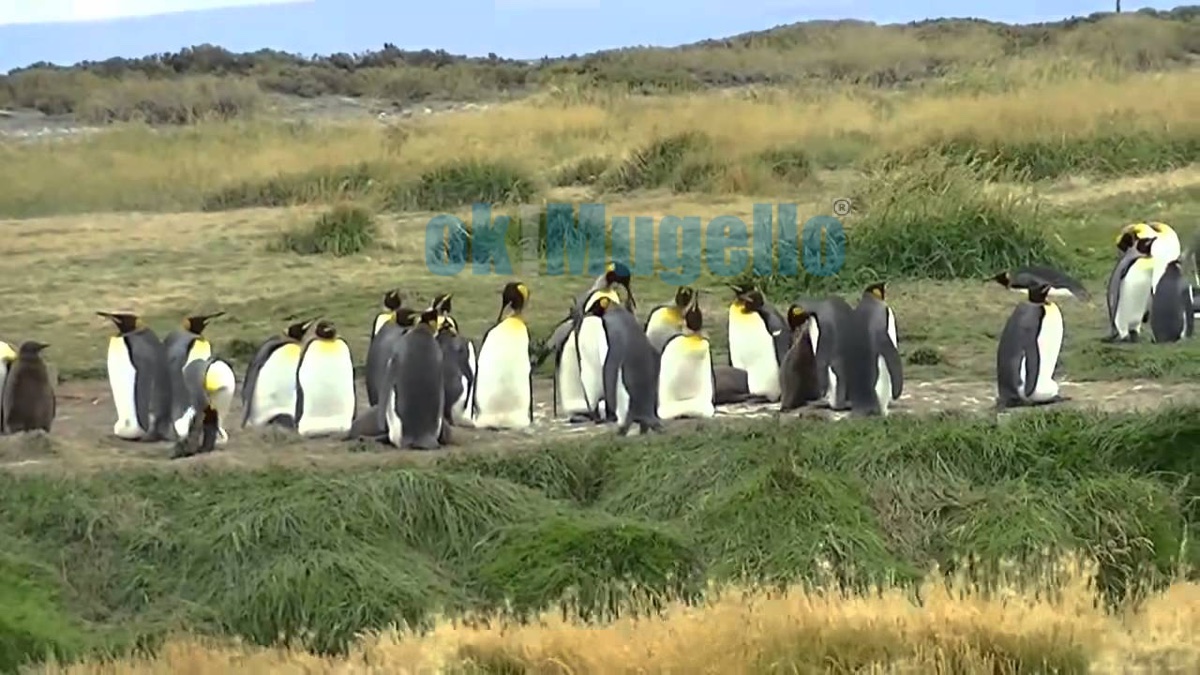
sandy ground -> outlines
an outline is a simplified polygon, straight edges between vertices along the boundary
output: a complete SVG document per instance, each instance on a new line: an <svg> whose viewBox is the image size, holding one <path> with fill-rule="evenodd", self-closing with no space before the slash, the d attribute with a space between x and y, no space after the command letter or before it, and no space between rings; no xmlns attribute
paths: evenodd
<svg viewBox="0 0 1200 675"><path fill-rule="evenodd" d="M229 443L211 455L171 461L169 443L144 444L119 440L110 433L116 415L106 381L68 382L59 387L59 412L51 435L33 434L0 438L0 468L17 471L63 470L70 471L112 468L197 466L249 468L277 465L300 466L326 465L335 466L421 461L449 453L506 450L536 447L548 441L615 433L611 425L572 424L552 416L550 381L540 380L535 383L535 424L524 432L456 429L452 446L436 452L403 451L378 443L302 439L278 430L241 430L240 400L235 402L231 416ZM1062 382L1062 393L1072 399L1058 407L1102 409L1112 411L1140 409L1200 401L1200 390L1192 386L1148 381L1125 380L1109 382ZM929 414L944 411L973 411L993 415L994 385L986 382L937 381L909 381L901 398L892 405L893 415ZM777 406L761 404L741 404L722 407L714 420L678 420L666 422L666 434L693 431L736 418L779 418ZM786 415L811 417L816 424L846 416L819 409L804 409ZM360 390L360 408L365 406L365 393ZM1028 414L1026 410L1006 414Z"/></svg>

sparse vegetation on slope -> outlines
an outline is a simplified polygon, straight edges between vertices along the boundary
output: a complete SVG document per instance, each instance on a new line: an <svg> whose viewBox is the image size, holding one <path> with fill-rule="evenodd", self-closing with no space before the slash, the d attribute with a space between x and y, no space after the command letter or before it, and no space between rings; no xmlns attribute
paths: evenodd
<svg viewBox="0 0 1200 675"><path fill-rule="evenodd" d="M430 467L383 470L230 472L189 470L66 477L0 475L0 536L31 566L54 566L70 584L39 576L10 592L55 600L64 625L103 627L90 644L128 646L180 630L236 635L266 646L284 638L320 651L341 651L360 633L396 622L419 627L439 612L484 611L520 617L565 603L572 614L604 621L634 604L645 609L700 597L707 579L782 584L831 578L852 589L878 582L915 583L930 564L976 553L972 576L991 580L1001 559L1016 559L1032 573L1064 551L1082 551L1098 563L1098 585L1111 602L1139 595L1197 560L1195 463L1193 410L1172 410L1146 416L1061 413L998 422L956 417L810 425L801 422L749 421L702 434L680 434L631 444L605 439L552 445L531 453L445 458ZM81 646L73 632L37 631L16 625L34 637L23 653L32 658L52 647L66 653Z"/></svg>
<svg viewBox="0 0 1200 675"><path fill-rule="evenodd" d="M519 95L543 88L571 97L599 90L638 94L657 94L746 85L792 85L831 82L886 88L944 78L949 87L968 90L1001 89L1025 79L1030 69L1053 76L1073 69L1162 70L1188 64L1200 51L1200 23L1195 6L1166 11L1145 10L1127 15L1100 14L1053 23L1019 26L960 19L882 26L856 21L801 23L674 48L634 48L526 62L497 57L467 58L440 51L407 51L388 44L380 51L309 58L268 50L238 55L208 44L137 59L116 58L64 67L41 63L0 76L0 106L32 107L51 114L74 113L94 122L137 119L158 123L182 123L209 112L224 118L255 111L265 92L304 97L328 95L378 98L398 104L434 99L469 100Z"/></svg>

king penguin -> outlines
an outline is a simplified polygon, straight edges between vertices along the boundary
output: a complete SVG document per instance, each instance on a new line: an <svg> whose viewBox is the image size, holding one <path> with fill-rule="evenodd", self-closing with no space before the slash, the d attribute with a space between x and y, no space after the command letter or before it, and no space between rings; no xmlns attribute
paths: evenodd
<svg viewBox="0 0 1200 675"><path fill-rule="evenodd" d="M405 449L434 450L449 442L449 427L445 418L443 375L443 352L437 342L436 333L443 317L435 307L430 307L419 315L417 323L402 336L395 355L390 359L386 393L388 397L384 409L388 441L395 447Z"/></svg>
<svg viewBox="0 0 1200 675"><path fill-rule="evenodd" d="M1194 332L1194 299L1192 287L1185 277L1181 261L1177 260L1166 264L1153 291L1150 310L1150 325L1155 343L1173 343L1192 336Z"/></svg>
<svg viewBox="0 0 1200 675"><path fill-rule="evenodd" d="M214 450L222 436L220 408L228 409L228 401L232 398L216 380L222 377L214 372L215 359L209 358L192 360L183 370L183 383L188 396L187 412L182 419L182 425L177 421L177 438L170 458L175 459L207 453ZM218 393L221 400L214 400L213 393Z"/></svg>
<svg viewBox="0 0 1200 675"><path fill-rule="evenodd" d="M196 416L205 416L207 408L211 408L216 417L216 445L223 445L229 440L224 426L236 389L236 380L233 369L228 362L210 355L204 358L193 359L182 369L180 378L183 385L185 394L182 402L183 409L173 422L176 440L186 438L192 426L192 421ZM197 387L204 397L204 405L197 408L195 402L200 400L196 391ZM193 373L194 383L188 384L188 373Z"/></svg>
<svg viewBox="0 0 1200 675"><path fill-rule="evenodd" d="M315 319L311 319L290 324L282 335L271 336L260 346L249 363L244 377L241 395L243 407L242 427L260 427L274 424L290 428L295 427L296 374L304 338Z"/></svg>
<svg viewBox="0 0 1200 675"><path fill-rule="evenodd" d="M785 320L774 307L766 303L761 291L746 285L736 284L731 286L737 296L728 309L728 337L730 365L747 371L751 397L775 403L780 398L779 367L790 345L790 331Z"/></svg>
<svg viewBox="0 0 1200 675"><path fill-rule="evenodd" d="M684 331L686 322L684 315L691 305L696 293L692 287L681 286L676 291L673 303L659 305L651 309L647 317L644 328L648 338L656 350L662 351L666 343L671 337Z"/></svg>
<svg viewBox="0 0 1200 675"><path fill-rule="evenodd" d="M381 401L388 368L388 360L394 352L399 339L417 323L422 312L411 308L400 307L396 310L391 319L383 324L372 338L369 344L365 366L365 387L369 406L377 406Z"/></svg>
<svg viewBox="0 0 1200 675"><path fill-rule="evenodd" d="M3 409L4 411L4 392L7 375L13 363L18 356L12 345L4 341L0 341L0 429L4 429Z"/></svg>
<svg viewBox="0 0 1200 675"><path fill-rule="evenodd" d="M340 337L333 323L322 319L316 324L313 337L303 347L297 368L297 389L295 418L297 431L303 436L342 435L349 431L354 420L356 409L356 395L352 354L346 341Z"/></svg>
<svg viewBox="0 0 1200 675"><path fill-rule="evenodd" d="M709 340L702 334L704 320L694 291L686 295L687 303L683 310L683 332L678 332L668 337L661 349L658 383L658 418L663 419L692 418L712 418L715 414L715 377Z"/></svg>
<svg viewBox="0 0 1200 675"><path fill-rule="evenodd" d="M494 429L523 429L531 426L533 418L532 371L529 331L523 315L530 297L529 288L522 282L510 282L502 289L500 310L495 324L484 333L481 340L476 367L475 384L470 400L471 418L474 427ZM508 309L512 313L505 318Z"/></svg>
<svg viewBox="0 0 1200 675"><path fill-rule="evenodd" d="M1061 311L1048 297L1050 286L1039 283L1028 290L1028 300L1016 306L1006 323L999 340L996 363L997 407L1001 409L1019 406L1047 404L1067 400L1059 394L1059 386L1053 378L1064 336L1064 326Z"/></svg>
<svg viewBox="0 0 1200 675"><path fill-rule="evenodd" d="M662 426L657 409L657 397L660 359L657 351L653 348L636 318L629 310L605 295L600 295L589 306L588 313L603 320L603 333L607 346L603 362L603 394L606 411L614 411L618 435L627 435L636 423L639 433L661 430Z"/></svg>
<svg viewBox="0 0 1200 675"><path fill-rule="evenodd" d="M374 337L379 331L382 326L389 321L394 320L397 311L402 307L403 301L403 297L398 289L393 289L386 292L383 297L382 302L383 311L377 313L373 323L371 336Z"/></svg>
<svg viewBox="0 0 1200 675"><path fill-rule="evenodd" d="M3 382L3 409L0 413L4 433L14 433L38 430L49 432L56 414L56 400L53 381L40 352L50 345L34 341L26 341L20 345L17 356Z"/></svg>
<svg viewBox="0 0 1200 675"><path fill-rule="evenodd" d="M866 289L852 315L848 330L843 333L846 390L852 414L859 416L887 415L890 403L901 396L903 387L902 363L896 344L894 321L890 309L885 302L883 284L875 284Z"/></svg>
<svg viewBox="0 0 1200 675"><path fill-rule="evenodd" d="M442 361L445 416L447 423L457 426L471 426L468 404L474 384L477 357L474 345L470 340L460 335L457 322L451 316L443 317L443 323L437 333L437 341L442 353Z"/></svg>
<svg viewBox="0 0 1200 675"><path fill-rule="evenodd" d="M197 315L185 317L181 328L172 331L163 338L172 385L172 418L175 430L182 428L186 431L186 426L180 428L180 421L190 405L182 374L185 366L195 360L209 358L213 354L211 342L202 334L211 320L223 316L224 311L209 315Z"/></svg>
<svg viewBox="0 0 1200 675"><path fill-rule="evenodd" d="M1138 240L1124 252L1109 277L1107 292L1107 303L1110 327L1110 334L1101 340L1105 342L1138 342L1141 325L1148 319L1155 265L1155 261L1150 255L1154 242L1154 238Z"/></svg>
<svg viewBox="0 0 1200 675"><path fill-rule="evenodd" d="M798 304L793 304L788 309L786 315L793 338L792 343L782 362L780 370L780 384L781 388L780 411L785 412L799 408L810 402L819 400L822 396L819 384L816 354L809 324L817 322L815 317Z"/></svg>
<svg viewBox="0 0 1200 675"><path fill-rule="evenodd" d="M578 343L581 325L588 316L586 307L600 293L621 302L617 287L624 288L627 298L625 302L632 308L636 307L634 294L631 289L631 271L624 263L611 262L606 265L605 272L595 279L589 288L574 300L566 316L558 325L547 342L543 355L555 353L554 393L552 407L554 416L567 416L571 423L602 420L598 413L599 403L589 393L601 386L593 381L591 389L585 388L582 378L581 354Z"/></svg>
<svg viewBox="0 0 1200 675"><path fill-rule="evenodd" d="M991 280L1013 291L1025 294L1031 286L1037 283L1045 283L1051 287L1050 298L1074 297L1085 302L1090 300L1091 296L1087 289L1075 278L1057 269L1046 266L1026 266L1014 270L1001 272L994 276Z"/></svg>
<svg viewBox="0 0 1200 675"><path fill-rule="evenodd" d="M170 374L165 347L156 334L135 314L99 312L96 314L109 320L117 330L117 334L109 339L107 353L107 372L117 416L113 429L114 436L126 440L157 441L170 440L174 434L171 424L172 395Z"/></svg>
<svg viewBox="0 0 1200 675"><path fill-rule="evenodd" d="M817 367L818 388L823 398L814 404L818 407L826 407L836 411L843 411L850 408L847 396L845 372L847 367L844 345L846 335L852 328L854 310L845 299L836 294L804 305L810 315L807 322L808 333L813 344Z"/></svg>

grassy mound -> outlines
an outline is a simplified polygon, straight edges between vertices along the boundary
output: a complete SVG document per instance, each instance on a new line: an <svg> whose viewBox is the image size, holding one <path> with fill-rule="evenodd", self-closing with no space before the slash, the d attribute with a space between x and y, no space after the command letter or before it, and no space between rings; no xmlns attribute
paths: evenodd
<svg viewBox="0 0 1200 675"><path fill-rule="evenodd" d="M914 582L935 561L951 565L962 553L978 555L970 573L987 579L989 565L1013 557L1034 568L1063 550L1081 550L1099 562L1100 590L1117 599L1163 579L1183 563L1200 562L1196 528L1200 490L1187 479L1200 465L1193 452L1200 430L1190 409L1146 415L1105 416L1063 412L1022 416L1002 422L954 416L813 425L802 422L748 421L703 434L681 434L629 444L608 438L510 455L444 457L432 467L331 473L291 470L102 475L72 478L0 476L0 540L27 554L29 569L61 569L61 577L21 572L0 615L5 648L35 660L49 651L69 655L81 646L145 643L174 630L237 634L262 645L282 640L327 653L341 650L360 632L394 623L419 628L438 612L503 611L523 616L555 605L583 618L611 618L632 603L646 608L699 595L705 579L765 581L776 584L833 577L855 589L876 581Z"/></svg>
<svg viewBox="0 0 1200 675"><path fill-rule="evenodd" d="M350 204L340 204L321 215L309 226L282 233L278 241L272 246L272 250L289 251L302 255L313 255L328 254L336 256L353 255L365 251L375 243L377 238L377 227L374 216L368 209Z"/></svg>

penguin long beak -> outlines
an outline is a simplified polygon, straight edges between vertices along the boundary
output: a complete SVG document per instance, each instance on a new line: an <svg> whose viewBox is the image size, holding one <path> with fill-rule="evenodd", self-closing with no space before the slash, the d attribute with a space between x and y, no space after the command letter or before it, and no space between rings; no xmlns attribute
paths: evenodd
<svg viewBox="0 0 1200 675"><path fill-rule="evenodd" d="M628 304L631 311L636 309L636 300L633 292L630 287L626 282L621 285L626 289L628 296Z"/></svg>
<svg viewBox="0 0 1200 675"><path fill-rule="evenodd" d="M511 302L505 301L502 305L495 321L497 324L503 319L505 310L511 307Z"/></svg>

